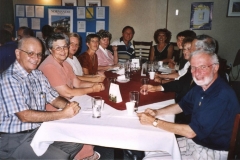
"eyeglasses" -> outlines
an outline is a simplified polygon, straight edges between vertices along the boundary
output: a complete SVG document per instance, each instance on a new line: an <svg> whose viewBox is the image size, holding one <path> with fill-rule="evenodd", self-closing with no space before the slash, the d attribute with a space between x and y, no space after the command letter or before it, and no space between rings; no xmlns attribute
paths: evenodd
<svg viewBox="0 0 240 160"><path fill-rule="evenodd" d="M54 48L51 49L58 51L67 50L68 50L69 46L65 45L66 46L58 46Z"/></svg>
<svg viewBox="0 0 240 160"><path fill-rule="evenodd" d="M205 72L207 69L213 65L215 65L215 63L208 66L204 65L197 66L199 67L191 66L191 71L194 72L198 69L201 71Z"/></svg>
<svg viewBox="0 0 240 160"><path fill-rule="evenodd" d="M21 51L27 53L28 56L32 58L34 55L37 55L37 58L42 58L43 56L43 54L41 53L28 52L21 49L18 49Z"/></svg>
<svg viewBox="0 0 240 160"><path fill-rule="evenodd" d="M73 47L79 48L79 45L74 43L70 43L70 46Z"/></svg>

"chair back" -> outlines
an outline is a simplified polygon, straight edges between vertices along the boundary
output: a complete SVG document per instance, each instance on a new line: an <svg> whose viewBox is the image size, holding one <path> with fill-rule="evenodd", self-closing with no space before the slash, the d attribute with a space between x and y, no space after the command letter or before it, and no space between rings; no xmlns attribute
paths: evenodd
<svg viewBox="0 0 240 160"><path fill-rule="evenodd" d="M133 41L133 45L135 54L137 58L146 59L147 61L150 57L151 49L153 42L154 41L149 42L137 41Z"/></svg>
<svg viewBox="0 0 240 160"><path fill-rule="evenodd" d="M228 155L228 159L239 159L240 157L240 114L237 114L235 120L233 129L232 133L232 137L231 138L229 151Z"/></svg>

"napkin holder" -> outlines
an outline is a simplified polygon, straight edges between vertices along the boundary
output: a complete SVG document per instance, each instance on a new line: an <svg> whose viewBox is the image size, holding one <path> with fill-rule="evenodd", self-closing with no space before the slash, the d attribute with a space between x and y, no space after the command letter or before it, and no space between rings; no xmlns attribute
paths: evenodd
<svg viewBox="0 0 240 160"><path fill-rule="evenodd" d="M122 69L119 69L116 73L120 75L124 75L125 73L125 68L120 68Z"/></svg>
<svg viewBox="0 0 240 160"><path fill-rule="evenodd" d="M131 66L131 68L140 68L140 63L139 59L132 59Z"/></svg>
<svg viewBox="0 0 240 160"><path fill-rule="evenodd" d="M109 95L109 100L113 102L118 103L122 102L122 97L120 92L119 85L117 84L112 83L110 84Z"/></svg>
<svg viewBox="0 0 240 160"><path fill-rule="evenodd" d="M147 68L147 63L143 63L145 64L142 64L141 76L146 76Z"/></svg>

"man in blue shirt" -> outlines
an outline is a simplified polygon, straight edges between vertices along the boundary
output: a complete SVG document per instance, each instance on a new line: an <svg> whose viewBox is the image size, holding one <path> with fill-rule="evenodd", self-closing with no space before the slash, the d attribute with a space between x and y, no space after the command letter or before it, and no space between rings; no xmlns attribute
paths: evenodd
<svg viewBox="0 0 240 160"><path fill-rule="evenodd" d="M149 124L185 137L180 139L186 143L186 150L181 151L182 157L197 159L207 159L210 157L215 157L214 159L227 158L227 151L230 145L230 140L235 117L240 111L240 107L236 95L232 89L222 78L218 76L219 62L216 54L208 51L200 51L192 52L190 59L192 78L197 85L189 91L181 101L177 104L170 105L158 110L146 109L144 113L138 114L141 124ZM181 113L192 114L192 118L190 124L177 124L157 119L155 116L160 115Z"/></svg>

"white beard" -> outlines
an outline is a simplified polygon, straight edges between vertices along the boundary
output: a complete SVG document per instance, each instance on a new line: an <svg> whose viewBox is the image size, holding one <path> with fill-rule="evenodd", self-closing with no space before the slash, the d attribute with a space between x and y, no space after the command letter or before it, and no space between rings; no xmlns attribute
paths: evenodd
<svg viewBox="0 0 240 160"><path fill-rule="evenodd" d="M197 85L202 87L203 86L208 86L212 81L214 76L213 69L212 72L210 76L208 77L204 77L203 79L199 80L197 80L194 76L193 79L194 81Z"/></svg>

